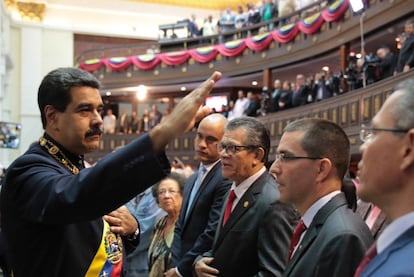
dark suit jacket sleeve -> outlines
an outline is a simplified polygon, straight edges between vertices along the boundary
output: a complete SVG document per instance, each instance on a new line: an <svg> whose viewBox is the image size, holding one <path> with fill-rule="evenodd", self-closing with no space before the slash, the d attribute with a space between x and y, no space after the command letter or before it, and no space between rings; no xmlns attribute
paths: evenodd
<svg viewBox="0 0 414 277"><path fill-rule="evenodd" d="M198 255L207 251L211 248L214 238L214 234L215 234L220 217L221 212L224 198L228 190L231 183L226 179L221 185L217 187L214 197L214 202L209 213L209 218L208 223L203 233L199 236L191 250L186 253L179 262L177 266L180 273L184 276L191 276L192 274L191 270L193 262Z"/></svg>
<svg viewBox="0 0 414 277"><path fill-rule="evenodd" d="M286 266L289 247L290 242L293 230L294 222L296 222L295 212L292 206L277 201L271 205L266 213L259 230L258 241L258 247L259 269L258 276L281 276Z"/></svg>
<svg viewBox="0 0 414 277"><path fill-rule="evenodd" d="M81 170L79 174L74 175L57 163L41 149L35 149L21 157L15 162L8 172L7 179L10 184L5 189L9 198L8 203L12 203L18 207L22 217L30 221L54 224L64 224L96 219L116 209L153 184L164 176L169 166L166 156L157 157L153 151L149 135L144 135L122 148L108 155L102 159L93 167Z"/></svg>
<svg viewBox="0 0 414 277"><path fill-rule="evenodd" d="M327 241L323 250L322 251L323 255L322 255L318 265L314 265L317 267L315 271L317 276L353 276L355 271L363 257L366 250L366 247L361 240L361 239L354 235L355 234L343 234L332 237L330 241Z"/></svg>

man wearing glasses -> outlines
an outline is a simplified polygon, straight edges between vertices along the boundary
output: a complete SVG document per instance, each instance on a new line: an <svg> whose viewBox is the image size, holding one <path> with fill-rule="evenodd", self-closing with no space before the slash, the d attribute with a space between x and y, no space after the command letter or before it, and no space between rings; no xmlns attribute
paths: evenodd
<svg viewBox="0 0 414 277"><path fill-rule="evenodd" d="M196 259L195 264L195 270L198 276L266 276L280 276L285 268L290 239L297 216L292 206L278 202L279 194L275 181L265 168L270 146L270 140L268 132L263 124L257 119L250 117L241 117L232 120L227 124L222 141L217 145L221 156L223 166L222 170L223 176L233 181L231 189L223 207L212 249Z"/></svg>
<svg viewBox="0 0 414 277"><path fill-rule="evenodd" d="M356 276L414 276L414 264L412 260L414 253L414 129L414 79L410 79L398 85L395 91L385 102L378 113L374 117L372 121L372 127L363 127L361 131L361 138L364 142L360 148L362 156L359 166L358 176L360 184L357 190L358 195L363 201L371 202L382 210L390 221L390 223L378 238L376 243L371 248L376 255L365 267L361 262L360 271Z"/></svg>
<svg viewBox="0 0 414 277"><path fill-rule="evenodd" d="M336 276L352 276L364 254L373 241L370 231L362 219L349 208L345 196L341 191L342 180L348 169L350 153L350 145L346 133L335 123L322 119L306 118L292 122L286 126L277 149L276 158L270 169L278 182L281 202L292 203L301 215L301 219L293 235L289 254L287 258L288 264L283 276Z"/></svg>

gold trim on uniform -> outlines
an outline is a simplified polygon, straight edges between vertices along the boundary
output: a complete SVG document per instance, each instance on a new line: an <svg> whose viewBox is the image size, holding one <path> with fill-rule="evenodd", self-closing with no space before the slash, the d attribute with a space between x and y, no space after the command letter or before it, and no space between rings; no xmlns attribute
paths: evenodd
<svg viewBox="0 0 414 277"><path fill-rule="evenodd" d="M46 149L51 156L57 161L67 168L71 173L75 174L75 175L79 173L79 169L71 162L59 148L58 146L57 146L52 142L43 137L42 136L39 140L39 142L40 146Z"/></svg>

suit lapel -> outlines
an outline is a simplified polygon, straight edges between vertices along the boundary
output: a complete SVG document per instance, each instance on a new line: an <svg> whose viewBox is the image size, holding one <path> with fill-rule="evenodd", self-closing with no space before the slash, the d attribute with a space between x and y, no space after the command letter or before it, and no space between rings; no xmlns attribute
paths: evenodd
<svg viewBox="0 0 414 277"><path fill-rule="evenodd" d="M196 194L193 201L189 211L188 212L188 216L184 218L185 221L184 226L186 226L189 219L191 215L198 200L198 199L205 189L207 185L215 175L217 171L221 166L221 162L217 162L213 167L207 174L200 185L199 189ZM190 188L189 193L187 197L186 196L186 201L185 206L187 211L187 209L189 197L193 188L194 187L197 176L195 173L195 177L192 181L191 190Z"/></svg>
<svg viewBox="0 0 414 277"><path fill-rule="evenodd" d="M265 178L268 176L266 172L260 176L249 188L244 194L235 207L229 217L225 226L222 226L224 211L227 201L229 193L227 193L226 199L224 203L220 219L218 228L218 232L216 232L216 237L214 247L217 248L228 233L232 228L242 217L248 210L254 206L257 198L260 194L265 183L266 183Z"/></svg>
<svg viewBox="0 0 414 277"><path fill-rule="evenodd" d="M195 183L196 177L197 179L197 174L192 174L189 178L185 186L185 187L183 195L183 201L180 214L180 219L179 219L182 224L183 228L184 228L186 221L186 213L189 202L190 195L193 187Z"/></svg>
<svg viewBox="0 0 414 277"><path fill-rule="evenodd" d="M381 212L378 216L378 217L375 221L371 229L371 233L373 234L375 240L377 239L380 234L380 230L381 232L386 223L386 219L387 220L385 215L381 210Z"/></svg>
<svg viewBox="0 0 414 277"><path fill-rule="evenodd" d="M284 274L284 276L288 276L295 267L295 265L312 245L314 241L317 237L320 230L331 213L332 213L338 208L347 204L345 197L342 192L334 197L318 211L306 232L303 238L293 256L291 260L288 264Z"/></svg>
<svg viewBox="0 0 414 277"><path fill-rule="evenodd" d="M369 276L373 273L380 267L388 260L390 255L394 252L405 246L407 243L412 241L412 237L414 236L414 226L413 226L406 231L398 238L392 243L381 253L373 258L373 260L369 263L368 264L362 273L361 276Z"/></svg>

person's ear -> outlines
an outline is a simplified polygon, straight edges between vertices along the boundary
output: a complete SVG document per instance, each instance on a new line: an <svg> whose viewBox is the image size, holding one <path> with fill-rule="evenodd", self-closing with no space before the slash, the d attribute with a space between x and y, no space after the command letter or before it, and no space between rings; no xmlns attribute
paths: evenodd
<svg viewBox="0 0 414 277"><path fill-rule="evenodd" d="M48 126L48 127L53 129L57 128L58 116L58 111L51 105L46 105L44 109L44 112L47 124L45 125Z"/></svg>
<svg viewBox="0 0 414 277"><path fill-rule="evenodd" d="M413 166L414 162L414 129L410 129L405 136L403 143L403 154L402 161L400 166L401 170L404 170L412 166Z"/></svg>
<svg viewBox="0 0 414 277"><path fill-rule="evenodd" d="M258 147L255 151L255 159L259 161L260 162L262 162L264 158L265 152L263 148L262 147ZM256 161L254 161L254 165L256 165Z"/></svg>
<svg viewBox="0 0 414 277"><path fill-rule="evenodd" d="M321 160L320 158L318 165L317 180L321 181L327 178L327 176L331 173L333 166L331 160L327 158L322 158Z"/></svg>

